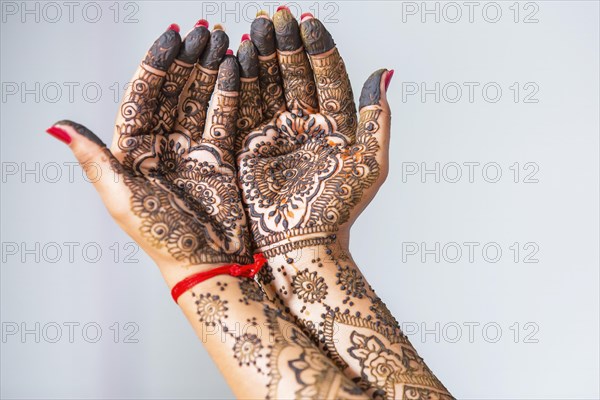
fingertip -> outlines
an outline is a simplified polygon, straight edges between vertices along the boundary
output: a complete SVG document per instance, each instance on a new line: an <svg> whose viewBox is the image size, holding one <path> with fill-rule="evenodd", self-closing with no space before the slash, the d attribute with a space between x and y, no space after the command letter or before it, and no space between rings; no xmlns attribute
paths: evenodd
<svg viewBox="0 0 600 400"><path fill-rule="evenodd" d="M372 105L380 105L381 100L386 101L385 93L386 87L386 79L390 72L386 69L379 69L371 74L364 84L361 93L359 103L359 109Z"/></svg>
<svg viewBox="0 0 600 400"><path fill-rule="evenodd" d="M181 43L181 37L178 30L172 29L172 24L153 44L149 50L144 61L144 64L162 71L166 71L175 58L178 54Z"/></svg>
<svg viewBox="0 0 600 400"><path fill-rule="evenodd" d="M313 55L321 54L327 52L335 47L335 43L330 33L318 19L313 17L311 18L304 18L300 25L301 36L308 54Z"/></svg>
<svg viewBox="0 0 600 400"><path fill-rule="evenodd" d="M241 42L237 52L237 57L240 67L240 76L244 78L254 78L258 76L258 71L259 67L258 56L257 50L252 42L248 40Z"/></svg>
<svg viewBox="0 0 600 400"><path fill-rule="evenodd" d="M106 147L103 141L91 131L83 125L67 120L61 120L52 125L46 132L57 139L68 145L71 150L79 161L83 163L90 161L98 152L101 149Z"/></svg>
<svg viewBox="0 0 600 400"><path fill-rule="evenodd" d="M268 56L274 54L276 50L275 43L274 23L269 19L265 18L257 18L251 23L250 33L251 39L261 56Z"/></svg>
<svg viewBox="0 0 600 400"><path fill-rule="evenodd" d="M240 88L240 77L239 66L236 57L232 55L226 55L221 63L219 67L218 78L218 86L219 90L223 91L232 92L238 92Z"/></svg>

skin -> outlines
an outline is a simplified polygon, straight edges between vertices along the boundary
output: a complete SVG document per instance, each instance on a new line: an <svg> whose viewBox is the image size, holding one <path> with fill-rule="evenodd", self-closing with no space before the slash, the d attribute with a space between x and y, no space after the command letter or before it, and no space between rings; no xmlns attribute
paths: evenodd
<svg viewBox="0 0 600 400"><path fill-rule="evenodd" d="M296 322L342 371L366 393L373 398L450 399L451 395L433 374L401 331L396 320L368 283L353 260L348 246L350 228L360 213L370 202L385 179L389 162L390 109L385 94L386 69L377 70L366 81L360 95L358 118L348 75L332 37L320 21L310 17L298 24L288 10L282 9L273 16L273 39L268 18L262 15L251 25L251 37L257 49L270 49L275 45L282 83L279 88L260 86L261 93L243 94L257 103L266 96L264 91L284 94L277 99L278 111L272 115L265 113L254 129L241 130L241 145L237 156L239 181L251 228L254 244L268 257L268 266L261 271L259 279L269 298L289 310Z"/></svg>
<svg viewBox="0 0 600 400"><path fill-rule="evenodd" d="M241 44L236 57L224 55L229 41L224 31L196 28L183 41L175 31L166 31L149 50L121 104L110 151L87 127L66 120L54 124L73 138L69 146L83 166L91 162L103 172L94 184L113 218L154 259L170 288L189 275L231 263L250 264L254 250L262 251L269 258L257 281L223 275L201 283L182 295L178 304L239 398L367 398L449 399L453 398L424 363L352 259L348 246L350 227L377 192L387 174L391 112L384 93L388 70L377 70L367 79L360 96L358 117L345 65L328 30L313 17L299 23L284 8L271 19L262 15L251 24L251 40Z"/></svg>
<svg viewBox="0 0 600 400"><path fill-rule="evenodd" d="M227 38L222 30L213 31L207 39L203 28L188 35L182 43L178 33L170 30L159 37L136 72L116 119L113 143L109 150L101 139L83 125L70 121L60 121L54 124L71 138L69 146L83 167L94 164L94 175L100 169L100 177L94 184L112 217L155 261L170 288L190 275L232 263L246 264L252 261L248 227L236 180L233 150L239 101L240 73L237 60L232 56L225 56ZM199 283L181 296L178 304L238 398L333 398L366 399L364 392L336 368L334 362L325 355L294 322L287 309L268 300L259 285L252 279L224 275ZM204 100L212 98L211 106Z"/></svg>

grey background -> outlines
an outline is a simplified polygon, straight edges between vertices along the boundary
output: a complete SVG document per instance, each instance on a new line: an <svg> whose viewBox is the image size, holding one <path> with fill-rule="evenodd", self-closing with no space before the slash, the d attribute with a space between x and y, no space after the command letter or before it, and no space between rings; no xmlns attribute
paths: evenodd
<svg viewBox="0 0 600 400"><path fill-rule="evenodd" d="M518 23L513 2L477 2L471 23L465 3L425 3L429 10L439 6L440 20L422 12L423 2L293 2L293 13L311 11L326 20L346 61L356 96L369 73L381 66L397 70L388 94L393 111L390 173L386 184L353 228L352 252L368 279L399 320L430 367L457 397L469 399L598 398L599 354L598 193L599 9L597 1L542 1L518 4ZM113 223L90 184L85 181L78 166L69 180L69 163L74 161L69 149L43 132L57 119L70 118L86 125L108 142L117 107L114 84L125 85L148 46L172 22L179 22L184 32L202 17L225 24L234 50L258 7L274 10L278 2L254 2L141 1L116 3L111 2L76 2L72 23L62 1L60 16L45 2L2 2L1 49L2 266L1 271L1 398L229 398L233 395L172 300L155 265L140 251L127 261L129 238ZM416 84L431 89L440 82L440 99L409 94ZM434 175L405 175L415 166L433 169L438 162L442 173L437 183ZM478 83L471 103L464 81ZM471 183L468 176L468 162L479 162ZM127 343L125 335L137 326L136 343ZM456 163L462 168L462 178L452 184ZM434 249L439 242L439 261L422 249ZM462 99L452 103L457 85L463 89ZM466 242L478 243L470 261ZM78 243L71 261L66 242ZM103 329L97 343L88 343L95 337L94 325ZM76 323L72 344L66 323ZM34 333L21 336L22 327L39 333L39 344ZM502 95L493 103L494 87L502 88ZM480 89L490 82L487 101ZM137 22L124 23L125 16L132 13ZM119 338L115 341L113 323L119 323ZM518 183L511 166L519 162ZM497 183L491 183L498 168L502 174ZM38 12L21 15L23 6ZM454 22L457 4L463 16ZM521 89L515 103L514 82ZM63 335L53 343L58 325ZM72 100L67 85L76 85ZM96 7L103 13L94 24ZM463 255L454 263L457 246ZM503 14L493 23L497 7ZM103 90L96 100L94 86ZM521 250L515 260L515 241ZM503 255L494 260L498 247ZM22 98L23 89L33 89Z"/></svg>

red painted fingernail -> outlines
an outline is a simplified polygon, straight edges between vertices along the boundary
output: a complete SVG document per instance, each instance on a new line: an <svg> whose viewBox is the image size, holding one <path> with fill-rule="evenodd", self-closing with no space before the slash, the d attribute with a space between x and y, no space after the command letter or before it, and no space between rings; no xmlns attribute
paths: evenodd
<svg viewBox="0 0 600 400"><path fill-rule="evenodd" d="M172 30L178 33L180 32L180 28L178 24L174 23L170 25L169 24L168 30Z"/></svg>
<svg viewBox="0 0 600 400"><path fill-rule="evenodd" d="M385 89L387 93L387 90L394 74L394 70L392 69L393 70L389 70L385 80Z"/></svg>
<svg viewBox="0 0 600 400"><path fill-rule="evenodd" d="M284 10L290 11L289 7L286 6L286 5L282 5L278 7L277 10L277 11Z"/></svg>
<svg viewBox="0 0 600 400"><path fill-rule="evenodd" d="M209 22L208 21L204 19L199 19L195 25L196 28L202 26L206 28L210 27L209 26Z"/></svg>
<svg viewBox="0 0 600 400"><path fill-rule="evenodd" d="M243 42L251 39L250 35L247 33L246 33L242 35L241 42Z"/></svg>
<svg viewBox="0 0 600 400"><path fill-rule="evenodd" d="M59 140L67 144L70 144L72 140L68 133L64 130L55 126L52 126L45 131Z"/></svg>
<svg viewBox="0 0 600 400"><path fill-rule="evenodd" d="M235 54L233 52L233 50L229 49L226 51L226 55L231 55Z"/></svg>
<svg viewBox="0 0 600 400"><path fill-rule="evenodd" d="M301 21L303 21L308 18L314 18L314 15L312 13L308 12L301 14Z"/></svg>

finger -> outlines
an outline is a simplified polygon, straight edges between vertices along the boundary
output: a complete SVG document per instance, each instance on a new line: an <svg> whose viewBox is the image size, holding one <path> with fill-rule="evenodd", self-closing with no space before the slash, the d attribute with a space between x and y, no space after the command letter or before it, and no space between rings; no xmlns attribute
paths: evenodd
<svg viewBox="0 0 600 400"><path fill-rule="evenodd" d="M288 110L296 114L308 114L318 112L318 102L313 74L308 57L303 46L298 23L287 7L280 7L273 17L273 22L275 30L278 59L283 81L285 97Z"/></svg>
<svg viewBox="0 0 600 400"><path fill-rule="evenodd" d="M366 81L362 89L359 104L359 120L355 143L352 147L353 156L359 162L373 166L369 169L374 172L368 175L367 181L378 179L383 181L387 173L389 161L389 147L391 114L386 95L386 91L393 75L393 70L380 69L372 74Z"/></svg>
<svg viewBox="0 0 600 400"><path fill-rule="evenodd" d="M157 108L157 99L165 78L166 73L179 51L181 40L178 26L173 23L154 43L147 53L146 57L137 70L130 85L125 93L116 122L116 127L112 147L113 153L119 160L123 160L124 154L136 148L139 144L140 140L139 136L150 133L152 129L153 118Z"/></svg>
<svg viewBox="0 0 600 400"><path fill-rule="evenodd" d="M336 131L342 133L352 142L354 138L357 122L355 105L350 81L343 61L330 34L321 22L310 15L304 17L300 25L301 35L304 45L310 57L314 73L320 112L324 115L331 117L336 125Z"/></svg>
<svg viewBox="0 0 600 400"><path fill-rule="evenodd" d="M206 126L202 138L202 143L209 143L214 145L226 155L227 160L233 162L233 155L237 116L240 85L240 81L239 68L237 60L233 55L227 55L223 60L219 68L218 73L217 87L215 91L214 97L208 114Z"/></svg>
<svg viewBox="0 0 600 400"><path fill-rule="evenodd" d="M229 45L229 38L220 25L215 25L205 50L202 54L183 90L178 108L177 119L175 130L183 133L187 135L195 141L200 140L204 130L208 105L214 89L220 62L225 54Z"/></svg>
<svg viewBox="0 0 600 400"><path fill-rule="evenodd" d="M258 54L256 48L246 33L242 38L237 54L240 70L240 98L238 107L237 130L235 144L236 151L240 148L245 137L250 131L259 125L262 120L262 103L260 95L260 88L258 80Z"/></svg>
<svg viewBox="0 0 600 400"><path fill-rule="evenodd" d="M115 219L120 220L130 213L129 205L130 193L122 178L118 175L126 172L104 143L92 132L82 125L66 120L55 123L47 132L68 145L86 173L89 181L93 183L109 212Z"/></svg>
<svg viewBox="0 0 600 400"><path fill-rule="evenodd" d="M262 112L265 119L269 119L285 108L285 100L282 81L277 56L273 22L263 13L259 13L256 19L252 22L250 31L251 39L258 51L259 67L259 82L263 104Z"/></svg>
<svg viewBox="0 0 600 400"><path fill-rule="evenodd" d="M203 51L208 41L210 33L207 28L208 24L205 20L200 20L196 25L192 31L188 33L182 43L177 56L169 68L165 81L160 91L158 98L158 112L154 114L154 133L161 134L167 134L171 132L174 126L176 120L179 97L193 69L194 65Z"/></svg>

